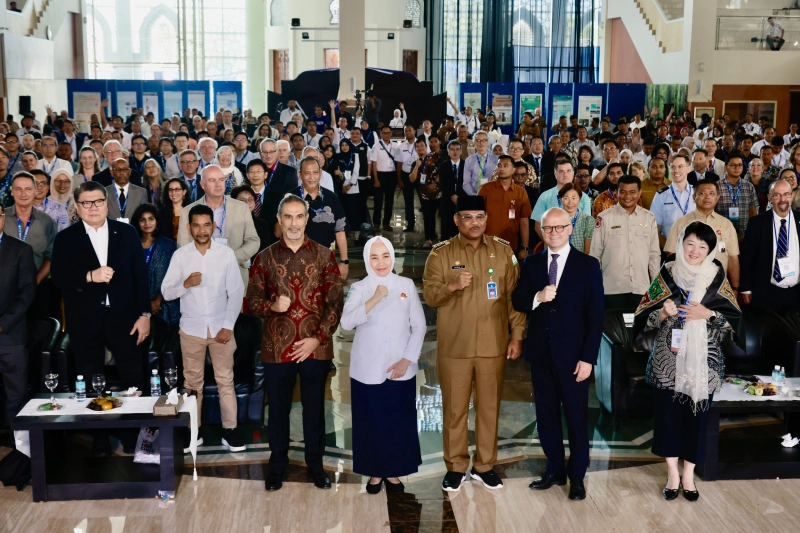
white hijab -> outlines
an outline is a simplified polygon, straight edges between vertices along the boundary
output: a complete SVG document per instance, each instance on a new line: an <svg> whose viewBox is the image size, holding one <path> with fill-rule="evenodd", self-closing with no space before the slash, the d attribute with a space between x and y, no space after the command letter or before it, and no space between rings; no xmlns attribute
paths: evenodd
<svg viewBox="0 0 800 533"><path fill-rule="evenodd" d="M364 247L363 252L364 263L367 273L367 277L363 280L367 285L369 291L373 291L379 285L384 285L392 295L392 290L397 286L399 277L393 272L395 263L395 251L390 241L382 236L375 236L367 241ZM370 267L370 256L373 244L379 241L382 242L389 251L391 258L391 262L390 273L386 276L380 276Z"/></svg>
<svg viewBox="0 0 800 533"><path fill-rule="evenodd" d="M675 391L691 398L694 412L698 411L698 405L708 400L708 336L706 320L693 320L685 322L678 352L676 356ZM716 246L710 247L709 254L700 265L692 266L686 260L682 251L686 228L680 232L676 249L676 259L672 267L672 275L675 282L680 288L691 293L690 302L700 303L717 274L719 267L713 263L716 253Z"/></svg>
<svg viewBox="0 0 800 533"><path fill-rule="evenodd" d="M51 172L50 195L52 199L66 206L72 195L73 190L79 185L78 180L82 180L82 176L76 174L71 177L65 169L58 169ZM72 185L67 193L60 194L55 190L54 181L61 174L71 179Z"/></svg>

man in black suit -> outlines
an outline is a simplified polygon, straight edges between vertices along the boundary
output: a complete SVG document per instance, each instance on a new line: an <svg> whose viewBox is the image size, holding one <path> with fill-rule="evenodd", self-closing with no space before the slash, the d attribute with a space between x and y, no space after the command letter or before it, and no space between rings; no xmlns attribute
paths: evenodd
<svg viewBox="0 0 800 533"><path fill-rule="evenodd" d="M181 172L180 178L184 180L189 190L188 195L191 199L189 204L202 198L206 194L200 183L201 177L198 172L199 166L199 157L195 151L189 149L185 149L178 154L178 159Z"/></svg>
<svg viewBox="0 0 800 533"><path fill-rule="evenodd" d="M555 485L565 485L568 477L570 481L569 499L582 501L586 494L583 481L589 462L588 406L589 378L598 355L604 320L603 281L599 263L596 259L572 248L569 244L572 227L569 214L556 206L546 211L542 219L543 239L547 248L541 253L527 257L523 263L519 281L512 297L513 306L517 311L529 313L528 332L524 355L531 364L532 382L536 397L535 404L539 437L548 461L545 473L529 485L539 491ZM565 462L561 416L562 404L567 423L570 452L569 462Z"/></svg>
<svg viewBox="0 0 800 533"><path fill-rule="evenodd" d="M267 222L272 230L269 240L261 245L261 250L279 240L275 236L277 221L278 205L285 195L298 187L297 171L293 167L280 163L277 159L277 148L276 141L272 139L265 139L261 143L259 148L261 159L251 161L248 165L247 175L257 196L256 201L260 201L262 205L257 209L257 217Z"/></svg>
<svg viewBox="0 0 800 533"><path fill-rule="evenodd" d="M703 180L717 182L720 180L719 175L708 169L708 152L703 149L696 149L692 156L692 163L693 169L687 176L688 183L692 186L696 186L698 181Z"/></svg>
<svg viewBox="0 0 800 533"><path fill-rule="evenodd" d="M104 373L105 347L109 348L113 354L124 386L144 388L145 383L144 374L145 362L142 346L150 331L150 305L147 268L139 239L133 227L128 224L108 219L108 192L96 181L81 183L74 193L74 200L81 223L76 223L59 233L54 244L51 273L54 284L62 290L64 302L66 328L69 335L78 373L89 379L95 374Z"/></svg>
<svg viewBox="0 0 800 533"><path fill-rule="evenodd" d="M460 142L455 139L448 143L447 148L449 158L439 164L439 182L442 193L440 208L441 226L441 241L447 240L457 235L458 231L454 220L457 198L466 195L463 189L463 178L465 163L460 157L462 149Z"/></svg>
<svg viewBox="0 0 800 533"><path fill-rule="evenodd" d="M243 131L240 125L233 123L233 113L229 110L225 110L222 115L223 123L217 124L217 128L221 135L225 130L231 129L236 133Z"/></svg>
<svg viewBox="0 0 800 533"><path fill-rule="evenodd" d="M798 238L800 231L800 211L791 209L793 195L791 185L783 180L777 180L771 184L769 191L769 199L772 203L772 209L750 218L745 232L740 254L741 272L740 288L743 304L780 313L800 311L800 299L798 283L798 276L800 272L800 246Z"/></svg>
<svg viewBox="0 0 800 533"><path fill-rule="evenodd" d="M108 140L103 147L103 153L107 162L112 162L120 158L125 158L122 146L119 141L113 140ZM105 187L111 186L114 180L109 165L106 169L94 175L92 180L101 184ZM134 170L131 171L129 182L140 187L142 186L142 175Z"/></svg>
<svg viewBox="0 0 800 533"><path fill-rule="evenodd" d="M27 358L25 346L27 340L26 321L26 313L33 302L36 292L36 272L32 247L28 244L9 235L0 232L0 305L0 372L3 378L6 408L5 413L7 419L5 423L0 419L0 425L7 425L25 404L27 392ZM4 223L5 213L0 204L0 225Z"/></svg>

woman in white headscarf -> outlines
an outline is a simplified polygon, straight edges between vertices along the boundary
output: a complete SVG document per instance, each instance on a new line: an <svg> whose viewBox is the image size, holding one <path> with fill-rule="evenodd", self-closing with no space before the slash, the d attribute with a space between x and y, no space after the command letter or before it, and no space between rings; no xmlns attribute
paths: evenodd
<svg viewBox="0 0 800 533"><path fill-rule="evenodd" d="M697 501L699 494L694 482L695 465L704 461L707 415L715 393L720 391L724 374L722 343L732 331L728 319L737 319L741 313L722 266L715 258L718 243L715 231L706 222L694 221L679 234L675 260L666 262L644 296L636 312L637 323L647 319L642 339L654 334L653 346L647 363L646 382L654 388L654 427L652 453L666 459L669 477L662 494L665 500L674 500L683 488L683 496L690 501ZM679 458L684 460L683 474L679 473Z"/></svg>
<svg viewBox="0 0 800 533"><path fill-rule="evenodd" d="M50 198L61 204L66 208L68 223L70 225L78 220L77 212L73 200L73 191L78 185L84 181L81 175L77 174L71 177L64 168L54 170L51 174L50 193Z"/></svg>
<svg viewBox="0 0 800 533"><path fill-rule="evenodd" d="M368 494L378 494L384 482L387 492L403 492L404 487L398 478L417 472L421 459L417 430L416 391L416 373L426 328L426 321L416 287L411 279L393 274L395 255L391 242L384 237L373 237L364 246L364 262L368 277L352 285L343 310L341 325L346 330L356 329L350 357L352 415L353 471L371 478L366 487Z"/></svg>
<svg viewBox="0 0 800 533"><path fill-rule="evenodd" d="M407 117L404 107L403 103L399 103L399 109L395 109L393 113L393 117L389 124L391 128L404 128Z"/></svg>
<svg viewBox="0 0 800 533"><path fill-rule="evenodd" d="M226 177L226 186L225 195L230 195L232 189L239 186L243 183L243 177L241 172L235 165L235 156L231 147L226 145L219 148L216 154L216 160Z"/></svg>

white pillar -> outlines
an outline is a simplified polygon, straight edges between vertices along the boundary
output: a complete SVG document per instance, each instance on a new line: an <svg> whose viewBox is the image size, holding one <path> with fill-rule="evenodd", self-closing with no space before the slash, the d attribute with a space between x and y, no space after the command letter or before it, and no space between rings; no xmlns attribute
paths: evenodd
<svg viewBox="0 0 800 533"><path fill-rule="evenodd" d="M339 35L340 65L339 64L340 78L339 99L352 98L355 89L365 89L365 0L340 0Z"/></svg>
<svg viewBox="0 0 800 533"><path fill-rule="evenodd" d="M267 78L269 60L266 42L266 7L267 3L263 0L247 0L246 7L246 21L245 25L246 31L247 95L246 108L253 109L256 116L267 108L266 102ZM245 106L243 102L242 110L244 112Z"/></svg>

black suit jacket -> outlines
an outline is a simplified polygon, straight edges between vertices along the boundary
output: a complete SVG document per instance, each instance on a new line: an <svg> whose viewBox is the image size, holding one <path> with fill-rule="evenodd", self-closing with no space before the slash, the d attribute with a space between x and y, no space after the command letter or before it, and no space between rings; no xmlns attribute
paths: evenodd
<svg viewBox="0 0 800 533"><path fill-rule="evenodd" d="M273 175L267 174L265 183L269 184L266 188L259 217L269 225L270 231L264 236L266 240L262 239L261 248L262 249L278 241L274 234L274 226L277 221L277 214L279 204L286 194L295 191L298 186L298 179L297 172L293 167L278 163Z"/></svg>
<svg viewBox="0 0 800 533"><path fill-rule="evenodd" d="M528 331L524 355L525 359L531 362L542 360L549 353L558 368L573 370L579 361L596 365L604 323L604 296L602 276L598 260L575 249L570 248L554 301L539 304L536 309L532 310L535 295L549 284L547 249L537 254L529 256L522 263L519 281L512 295L512 302L515 309L528 314Z"/></svg>
<svg viewBox="0 0 800 533"><path fill-rule="evenodd" d="M463 179L465 164L465 160L460 160L458 167L458 174L457 179L453 173L452 163L449 157L439 165L439 177L440 187L442 191L442 197L449 200L452 195L464 196L466 194L463 189Z"/></svg>
<svg viewBox="0 0 800 533"><path fill-rule="evenodd" d="M93 176L92 181L95 181L101 184L105 187L112 185L114 181L109 168L107 168ZM130 183L142 187L143 185L141 174L131 169Z"/></svg>
<svg viewBox="0 0 800 533"><path fill-rule="evenodd" d="M768 210L749 219L740 251L740 263L741 267L740 292L752 292L752 304L759 307L768 307L767 288L771 281L774 267L773 258L773 248L776 237L773 227L773 210ZM794 225L791 229L790 239L795 239L800 233L800 210L792 210ZM800 283L791 290L800 291ZM776 225L774 229L780 229Z"/></svg>
<svg viewBox="0 0 800 533"><path fill-rule="evenodd" d="M27 342L25 314L32 303L36 292L36 277L37 271L35 267L32 247L27 243L5 234L0 243L0 311L0 345L7 346L16 346L23 345Z"/></svg>
<svg viewBox="0 0 800 533"><path fill-rule="evenodd" d="M106 296L109 300L111 319L131 329L141 314L151 312L149 293L148 272L138 235L131 225L108 219L108 240L107 265L115 271L109 284L90 283L86 281L87 273L101 266L83 223L79 222L58 233L54 243L51 268L52 282L62 290L65 309L65 319L67 331L72 338L94 338L100 331L106 311Z"/></svg>
<svg viewBox="0 0 800 533"><path fill-rule="evenodd" d="M278 240L274 235L274 225L259 217L253 217L253 220L255 228L260 240L259 251L251 257L251 261L265 248Z"/></svg>
<svg viewBox="0 0 800 533"><path fill-rule="evenodd" d="M693 169L687 176L687 180L690 185L696 186L698 181L698 177L697 173ZM718 175L712 172L706 172L704 178L707 182L708 180L712 181L717 182L721 179Z"/></svg>

